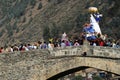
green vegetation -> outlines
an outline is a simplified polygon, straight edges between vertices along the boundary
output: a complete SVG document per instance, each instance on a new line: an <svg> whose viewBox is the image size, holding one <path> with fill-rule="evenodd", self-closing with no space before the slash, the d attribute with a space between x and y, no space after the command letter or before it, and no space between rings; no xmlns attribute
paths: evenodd
<svg viewBox="0 0 120 80"><path fill-rule="evenodd" d="M102 80L104 79L99 76L93 76L93 80Z"/></svg>
<svg viewBox="0 0 120 80"><path fill-rule="evenodd" d="M42 8L42 3L39 3L38 8L38 10Z"/></svg>
<svg viewBox="0 0 120 80"><path fill-rule="evenodd" d="M53 23L51 29L51 37L54 38L58 38L59 36L59 28L55 25L57 24Z"/></svg>
<svg viewBox="0 0 120 80"><path fill-rule="evenodd" d="M50 34L50 30L48 26L45 26L43 32L44 40L49 41L47 40L51 37Z"/></svg>
<svg viewBox="0 0 120 80"><path fill-rule="evenodd" d="M36 0L26 0L29 1L31 6L32 6L33 9L36 3Z"/></svg>
<svg viewBox="0 0 120 80"><path fill-rule="evenodd" d="M2 37L2 36L5 32L4 28L1 32L0 30L0 37Z"/></svg>
<svg viewBox="0 0 120 80"><path fill-rule="evenodd" d="M82 76L81 77L80 75L75 77L71 80L82 80L83 79Z"/></svg>
<svg viewBox="0 0 120 80"><path fill-rule="evenodd" d="M50 23L52 24L48 24L48 26L45 26L43 30L43 36L44 40L48 41L49 38L58 38L59 36L59 29L56 25L55 23Z"/></svg>

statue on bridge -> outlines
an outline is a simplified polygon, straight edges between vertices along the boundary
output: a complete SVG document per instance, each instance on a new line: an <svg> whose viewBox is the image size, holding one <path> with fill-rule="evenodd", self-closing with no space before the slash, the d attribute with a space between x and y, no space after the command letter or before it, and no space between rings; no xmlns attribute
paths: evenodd
<svg viewBox="0 0 120 80"><path fill-rule="evenodd" d="M85 36L87 40L90 40L88 41L93 40L94 40L98 37L95 37L102 34L99 24L100 19L102 16L102 14L99 14L98 9L95 7L91 7L88 9L90 13L90 22L89 23L85 23L83 30L85 32L86 36Z"/></svg>

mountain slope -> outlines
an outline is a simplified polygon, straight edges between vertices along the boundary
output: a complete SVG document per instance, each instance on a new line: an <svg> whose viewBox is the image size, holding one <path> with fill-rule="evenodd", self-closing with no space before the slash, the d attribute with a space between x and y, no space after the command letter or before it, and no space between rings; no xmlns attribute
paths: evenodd
<svg viewBox="0 0 120 80"><path fill-rule="evenodd" d="M100 23L101 29L102 29L102 33L105 34L112 35L112 37L116 38L120 38L119 33L120 35L120 30L119 32L120 26L120 12L119 5L120 1L118 0L93 0L0 0L0 39L1 45L17 44L22 42L23 43L36 41L40 40L47 39L50 37L61 37L60 35L65 31L68 35L69 37L78 36L82 30L83 25L84 23L89 21L89 16L88 9L90 6L94 6L98 8L100 13L104 14L103 15L102 20Z"/></svg>

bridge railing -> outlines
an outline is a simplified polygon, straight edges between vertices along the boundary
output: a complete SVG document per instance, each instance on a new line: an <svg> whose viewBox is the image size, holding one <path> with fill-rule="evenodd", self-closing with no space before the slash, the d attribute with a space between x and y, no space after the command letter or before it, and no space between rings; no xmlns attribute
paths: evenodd
<svg viewBox="0 0 120 80"><path fill-rule="evenodd" d="M120 49L116 48L107 47L93 46L88 46L80 45L82 46L74 47L67 47L63 49L61 48L58 49L56 48L52 50L50 50L50 55L53 57L68 56L81 56L96 57L111 58L113 58L120 59Z"/></svg>
<svg viewBox="0 0 120 80"><path fill-rule="evenodd" d="M105 47L95 46L97 47L93 47L93 56L105 57L109 58L113 58L120 59L120 49L116 48L109 47Z"/></svg>
<svg viewBox="0 0 120 80"><path fill-rule="evenodd" d="M58 56L56 57L61 56L69 56L78 55L82 55L81 51L82 53L82 46L80 46L78 47L80 48L76 47L70 46L72 47L67 47L63 49L64 48L58 48L60 49L56 48L52 50L50 50L51 57L52 56Z"/></svg>

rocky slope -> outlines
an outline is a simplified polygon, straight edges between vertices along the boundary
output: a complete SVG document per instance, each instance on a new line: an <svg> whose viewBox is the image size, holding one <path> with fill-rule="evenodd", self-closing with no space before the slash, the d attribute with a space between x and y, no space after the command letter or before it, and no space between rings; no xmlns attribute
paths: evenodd
<svg viewBox="0 0 120 80"><path fill-rule="evenodd" d="M31 42L40 40L47 39L50 37L60 37L61 34L65 31L68 35L68 36L72 38L74 36L79 36L82 29L84 23L89 21L89 14L88 9L90 6L94 6L98 8L100 13L104 14L103 15L102 19L100 23L100 24L102 31L103 34L107 34L110 36L111 36L116 39L120 38L120 24L120 7L119 5L120 1L118 0L73 0L0 0L0 43L1 47L3 45L16 44L14 43L18 44L22 42Z"/></svg>

